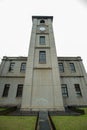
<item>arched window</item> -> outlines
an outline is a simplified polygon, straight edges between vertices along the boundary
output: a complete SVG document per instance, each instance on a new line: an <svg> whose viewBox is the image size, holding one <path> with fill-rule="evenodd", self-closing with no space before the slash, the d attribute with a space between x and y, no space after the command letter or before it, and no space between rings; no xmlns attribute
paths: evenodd
<svg viewBox="0 0 87 130"><path fill-rule="evenodd" d="M41 20L40 23L45 23L45 21L43 20Z"/></svg>

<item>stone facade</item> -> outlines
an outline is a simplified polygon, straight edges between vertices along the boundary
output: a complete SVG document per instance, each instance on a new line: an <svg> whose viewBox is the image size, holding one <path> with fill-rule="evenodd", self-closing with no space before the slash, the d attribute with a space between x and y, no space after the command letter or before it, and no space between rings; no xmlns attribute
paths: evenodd
<svg viewBox="0 0 87 130"><path fill-rule="evenodd" d="M60 75L61 85L64 84L68 85L67 86L68 96L63 96L64 106L86 106L87 104L87 75L83 64L82 61L81 57L59 57L58 59L59 63L63 63L64 68L64 72L60 72ZM71 63L72 65L72 62L75 68L75 71L73 70L72 69L70 66ZM75 85L79 86L77 85L79 85L80 91L77 87L77 91L75 88Z"/></svg>
<svg viewBox="0 0 87 130"><path fill-rule="evenodd" d="M3 57L2 62L0 66L0 106L12 106L16 105L21 108L22 111L30 111L36 110L34 111L43 110L64 110L64 107L71 106L83 106L87 105L87 75L83 65L81 57L58 57L57 59L53 30L52 24L53 18L52 16L33 16L32 18L33 22L29 51L28 57ZM40 55L41 52L41 57Z"/></svg>
<svg viewBox="0 0 87 130"><path fill-rule="evenodd" d="M62 88L62 84L67 84L68 96L61 95L63 96L63 102L65 107L68 106L86 106L87 104L87 75L84 66L80 57L58 57L58 64L63 62L64 72L63 71L62 73L60 69L60 76L61 86ZM16 97L18 84L23 84L24 86L25 75L26 71L20 71L21 65L23 63L27 63L27 57L3 57L0 69L0 106L4 106L2 105L8 106L12 106L17 105L19 107L21 106L22 98L23 97ZM10 88L7 97L3 97L3 93L5 84L10 84ZM81 96L76 94L75 88L74 84L79 84L80 86L81 91L82 95ZM13 72L9 72L9 67L11 62L15 62L15 66L14 67ZM74 63L76 72L72 72L70 67L70 63Z"/></svg>
<svg viewBox="0 0 87 130"><path fill-rule="evenodd" d="M32 18L33 22L30 44L26 70L25 81L24 85L22 102L21 109L22 111L33 110L64 110L63 101L61 91L60 79L58 66L57 59L55 44L53 30L52 23L53 17L51 16L33 16Z"/></svg>
<svg viewBox="0 0 87 130"><path fill-rule="evenodd" d="M26 57L3 57L2 62L0 68L0 106L4 105L9 106L9 105L12 106L16 105L20 106L21 102L21 97L17 97L16 95L17 93L17 89L18 85L23 84L24 84L25 75L25 71L21 71L20 68L21 70L21 65L22 63L26 63L27 59ZM8 95L7 96L3 96L4 90L6 84L7 84L11 85L9 87ZM8 70L10 69L10 65L11 63L15 63L15 64L12 71Z"/></svg>

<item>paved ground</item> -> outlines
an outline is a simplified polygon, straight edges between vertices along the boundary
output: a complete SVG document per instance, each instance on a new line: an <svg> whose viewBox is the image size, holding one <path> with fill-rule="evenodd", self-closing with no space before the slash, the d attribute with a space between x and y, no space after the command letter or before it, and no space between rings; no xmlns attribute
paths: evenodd
<svg viewBox="0 0 87 130"><path fill-rule="evenodd" d="M48 112L46 111L40 111L39 114L38 125L38 129L41 130L51 130L51 126L48 118Z"/></svg>

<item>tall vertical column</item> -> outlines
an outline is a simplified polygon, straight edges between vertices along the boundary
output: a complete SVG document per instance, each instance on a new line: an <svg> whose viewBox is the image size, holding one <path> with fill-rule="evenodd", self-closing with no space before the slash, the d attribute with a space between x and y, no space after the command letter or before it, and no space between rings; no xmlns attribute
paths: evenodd
<svg viewBox="0 0 87 130"><path fill-rule="evenodd" d="M63 101L62 97L60 79L58 65L56 50L54 38L53 29L52 25L53 17L51 16L33 16L32 18L33 24L32 28L30 44L26 70L25 81L24 85L22 101L21 110L25 110L23 111L30 110L28 111L33 110L37 111L40 110L64 110Z"/></svg>

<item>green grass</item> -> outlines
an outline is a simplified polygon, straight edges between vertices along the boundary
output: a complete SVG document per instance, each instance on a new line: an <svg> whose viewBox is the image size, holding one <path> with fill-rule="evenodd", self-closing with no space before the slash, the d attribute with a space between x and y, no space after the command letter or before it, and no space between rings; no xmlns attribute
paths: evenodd
<svg viewBox="0 0 87 130"><path fill-rule="evenodd" d="M56 128L56 130L87 130L87 108L82 108L80 109L84 109L85 113L85 115L77 116L52 116L52 119L54 124Z"/></svg>
<svg viewBox="0 0 87 130"><path fill-rule="evenodd" d="M85 114L87 114L87 108L80 108L78 109L84 110Z"/></svg>
<svg viewBox="0 0 87 130"><path fill-rule="evenodd" d="M62 116L52 117L52 119L55 125L56 129L57 130L87 130L87 115L83 116Z"/></svg>
<svg viewBox="0 0 87 130"><path fill-rule="evenodd" d="M0 108L0 111L6 110L8 108Z"/></svg>
<svg viewBox="0 0 87 130"><path fill-rule="evenodd" d="M36 117L30 116L0 116L0 130L34 130L36 121Z"/></svg>

